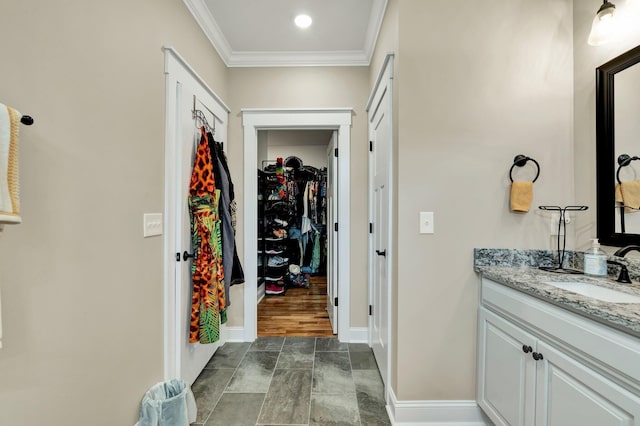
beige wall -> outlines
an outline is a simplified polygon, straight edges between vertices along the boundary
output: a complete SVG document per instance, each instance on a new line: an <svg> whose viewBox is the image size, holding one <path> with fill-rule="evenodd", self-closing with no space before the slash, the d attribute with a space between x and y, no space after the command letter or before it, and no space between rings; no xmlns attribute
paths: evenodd
<svg viewBox="0 0 640 426"><path fill-rule="evenodd" d="M538 213L536 206L543 204L567 205L573 202L572 129L572 1L489 0L478 3L456 0L446 2L407 0L399 3L399 49L402 72L399 82L398 233L398 262L397 387L394 391L400 400L424 400L475 399L475 359L476 313L478 277L472 270L473 247L549 248L549 221ZM508 208L509 188L508 172L515 155L521 153L537 159L543 170L536 184L532 211L523 215L510 213ZM419 211L435 211L435 235L418 234Z"/></svg>
<svg viewBox="0 0 640 426"><path fill-rule="evenodd" d="M368 95L368 67L293 67L289 68L234 68L229 70L229 105L232 111L230 116L228 154L235 187L242 188L243 134L241 108L302 108L325 107L353 107L351 138L351 215L352 227L350 236L351 242L351 252L349 258L351 270L351 327L367 327L367 285L366 281L367 265L366 255L367 245L367 211L353 207L367 204L367 131L365 106ZM243 325L243 308L236 302L229 316L229 326ZM242 228L249 225L243 223L243 204L240 196L238 216L239 230L236 238L242 251L243 232ZM243 286L234 286L231 290L232 300L243 300Z"/></svg>
<svg viewBox="0 0 640 426"><path fill-rule="evenodd" d="M296 156L302 160L305 166L312 166L318 168L327 168L327 152L328 146L331 141L332 131L320 130L292 130L288 131L272 130L270 131L264 131L268 136L268 159L274 160L280 157L284 160L290 156Z"/></svg>
<svg viewBox="0 0 640 426"><path fill-rule="evenodd" d="M155 0L96 2L72 0L61 2L3 1L0 16L0 50L3 56L0 74L0 101L36 118L34 126L21 128L21 180L23 225L7 227L0 237L0 284L4 333L0 359L0 425L134 425L141 397L150 386L163 379L162 332L162 238L142 238L142 213L163 211L164 77L163 43L173 45L225 100L227 71L180 0Z"/></svg>
<svg viewBox="0 0 640 426"><path fill-rule="evenodd" d="M637 24L640 20L640 4L625 0L615 2L619 17L625 17L630 24L622 23L623 32L619 40L602 46L590 46L586 43L594 15L601 3L596 0L574 1L574 148L576 200L592 207L577 219L576 248L585 250L589 245L589 239L596 236L596 163L595 71L598 66L640 44L640 28ZM616 248L605 247L605 251L612 255Z"/></svg>

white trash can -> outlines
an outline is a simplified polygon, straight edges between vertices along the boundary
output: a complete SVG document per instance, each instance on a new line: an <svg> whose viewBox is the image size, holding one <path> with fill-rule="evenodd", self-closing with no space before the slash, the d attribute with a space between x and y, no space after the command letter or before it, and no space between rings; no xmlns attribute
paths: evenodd
<svg viewBox="0 0 640 426"><path fill-rule="evenodd" d="M168 381L159 383L150 388L145 394L142 400L141 407L140 416L136 426L188 426L196 420L197 410L195 399L190 387L183 380L173 379Z"/></svg>

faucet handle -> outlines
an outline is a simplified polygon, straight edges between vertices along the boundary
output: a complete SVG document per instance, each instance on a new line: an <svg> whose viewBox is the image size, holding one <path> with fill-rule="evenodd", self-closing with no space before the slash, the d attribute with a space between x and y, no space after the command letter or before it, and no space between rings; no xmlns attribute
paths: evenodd
<svg viewBox="0 0 640 426"><path fill-rule="evenodd" d="M616 281L623 283L632 283L631 279L630 279L628 271L627 266L623 264L620 262L609 260L608 259L606 263L620 266L620 272L618 277Z"/></svg>

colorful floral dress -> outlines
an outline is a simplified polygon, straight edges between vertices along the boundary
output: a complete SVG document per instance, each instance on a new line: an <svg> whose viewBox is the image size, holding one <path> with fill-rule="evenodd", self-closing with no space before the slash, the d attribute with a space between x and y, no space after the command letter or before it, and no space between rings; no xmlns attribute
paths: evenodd
<svg viewBox="0 0 640 426"><path fill-rule="evenodd" d="M202 137L197 149L190 185L189 205L191 218L192 248L194 252L194 257L192 265L192 278L193 288L189 343L214 343L220 339L220 324L226 322L226 303L224 285L224 271L222 259L221 223L218 210L220 195L220 191L216 189L211 156L206 133L202 130Z"/></svg>

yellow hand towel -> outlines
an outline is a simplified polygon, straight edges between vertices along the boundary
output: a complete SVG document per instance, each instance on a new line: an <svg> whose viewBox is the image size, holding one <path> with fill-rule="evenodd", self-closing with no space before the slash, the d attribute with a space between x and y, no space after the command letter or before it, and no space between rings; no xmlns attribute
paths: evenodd
<svg viewBox="0 0 640 426"><path fill-rule="evenodd" d="M621 190L620 184L616 184L615 189L615 202L617 202L622 204L623 202L623 198Z"/></svg>
<svg viewBox="0 0 640 426"><path fill-rule="evenodd" d="M620 186L623 202L625 206L625 212L628 213L637 212L640 207L640 180L635 180L633 181L626 181L621 183Z"/></svg>
<svg viewBox="0 0 640 426"><path fill-rule="evenodd" d="M511 211L519 213L525 213L529 211L533 197L533 182L514 181L511 185L510 199Z"/></svg>
<svg viewBox="0 0 640 426"><path fill-rule="evenodd" d="M19 197L18 168L18 136L21 114L17 111L0 103L0 231L4 224L21 224Z"/></svg>

